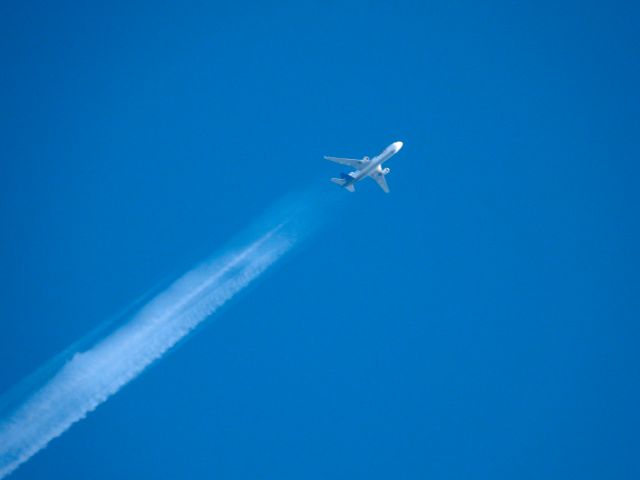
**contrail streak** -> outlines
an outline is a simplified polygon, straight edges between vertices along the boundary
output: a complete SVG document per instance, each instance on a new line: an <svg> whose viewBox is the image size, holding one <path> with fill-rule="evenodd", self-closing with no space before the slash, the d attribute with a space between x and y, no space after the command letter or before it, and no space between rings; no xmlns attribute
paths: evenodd
<svg viewBox="0 0 640 480"><path fill-rule="evenodd" d="M124 386L191 332L208 317L249 284L294 246L302 234L309 232L308 211L302 211L287 212L288 217L243 247L230 250L223 255L201 264L184 275L146 304L126 323L85 351L76 353L52 375L30 387L22 402L7 413L0 412L0 477L4 478L36 453Z"/></svg>

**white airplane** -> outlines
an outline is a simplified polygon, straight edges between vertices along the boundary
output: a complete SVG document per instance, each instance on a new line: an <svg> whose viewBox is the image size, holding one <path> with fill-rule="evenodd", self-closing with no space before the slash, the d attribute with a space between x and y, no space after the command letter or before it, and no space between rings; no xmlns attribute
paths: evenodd
<svg viewBox="0 0 640 480"><path fill-rule="evenodd" d="M375 180L385 193L389 193L389 189L386 180L386 175L390 173L390 168L382 168L382 163L386 161L398 152L403 146L403 142L398 141L393 143L386 148L378 155L371 159L366 156L361 159L354 159L325 156L324 159L342 164L357 169L347 174L341 173L341 178L332 178L331 181L351 192L355 191L354 184L362 179L369 176Z"/></svg>

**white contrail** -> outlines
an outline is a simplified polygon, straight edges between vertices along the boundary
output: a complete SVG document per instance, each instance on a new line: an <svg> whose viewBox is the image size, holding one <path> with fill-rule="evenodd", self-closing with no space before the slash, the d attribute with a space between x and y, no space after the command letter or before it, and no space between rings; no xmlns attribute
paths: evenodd
<svg viewBox="0 0 640 480"><path fill-rule="evenodd" d="M260 275L295 244L300 233L289 218L243 248L232 250L222 256L199 265L176 281L144 306L127 322L86 351L76 353L53 375L35 385L23 401L8 414L0 418L0 478L5 477L75 423L83 418L159 358L226 302ZM309 221L297 211L295 222Z"/></svg>

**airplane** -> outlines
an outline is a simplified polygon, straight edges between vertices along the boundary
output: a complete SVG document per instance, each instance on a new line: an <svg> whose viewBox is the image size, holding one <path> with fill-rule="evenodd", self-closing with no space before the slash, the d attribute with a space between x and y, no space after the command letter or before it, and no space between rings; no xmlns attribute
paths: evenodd
<svg viewBox="0 0 640 480"><path fill-rule="evenodd" d="M386 161L398 152L403 146L403 142L397 141L387 147L378 155L371 159L366 156L361 159L353 159L325 156L326 161L327 160L348 166L357 169L347 174L341 173L341 178L331 178L332 182L344 188L350 192L354 192L355 188L354 184L366 177L370 177L375 180L385 193L389 193L389 188L386 181L386 175L390 173L390 168L382 168L382 163Z"/></svg>

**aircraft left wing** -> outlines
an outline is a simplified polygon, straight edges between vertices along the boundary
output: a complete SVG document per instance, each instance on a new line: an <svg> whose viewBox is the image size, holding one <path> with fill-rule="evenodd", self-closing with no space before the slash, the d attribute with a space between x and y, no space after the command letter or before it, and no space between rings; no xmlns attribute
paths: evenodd
<svg viewBox="0 0 640 480"><path fill-rule="evenodd" d="M358 169L362 169L370 160L358 159L354 159L344 158L325 156L324 158L327 160L348 166L354 168Z"/></svg>
<svg viewBox="0 0 640 480"><path fill-rule="evenodd" d="M384 174L377 172L375 172L371 174L371 176L377 183L385 193L389 193L389 188Z"/></svg>

